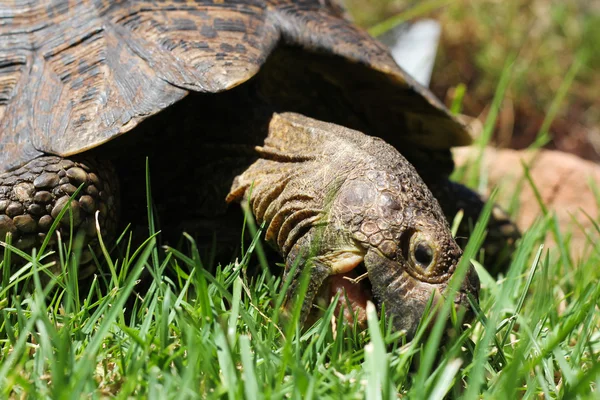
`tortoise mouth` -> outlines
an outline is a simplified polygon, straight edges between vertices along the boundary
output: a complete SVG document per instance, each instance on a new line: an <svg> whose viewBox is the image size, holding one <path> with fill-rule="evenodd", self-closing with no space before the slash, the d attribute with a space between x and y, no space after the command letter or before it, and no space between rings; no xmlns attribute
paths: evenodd
<svg viewBox="0 0 600 400"><path fill-rule="evenodd" d="M372 286L364 263L360 263L357 267L346 273L332 275L327 278L321 287L318 293L309 320L315 320L319 317L323 310L330 306L335 297L339 294L339 298L334 311L334 318L342 316L343 321L351 325L356 323L361 328L366 328L367 324L366 309L368 301L375 302L372 292Z"/></svg>
<svg viewBox="0 0 600 400"><path fill-rule="evenodd" d="M326 279L320 288L315 299L314 304L308 317L308 322L312 325L334 301L335 297L339 296L333 315L334 322L353 325L362 330L367 328L367 315L366 310L368 301L374 303L380 313L382 300L373 294L373 286L363 261L360 264L349 272L331 275ZM429 290L421 296L422 300L411 305L406 303L402 313L393 312L395 325L398 330L405 330L407 338L412 338L422 316L431 294L436 294L435 303L443 300L442 294L436 290ZM455 306L460 314L464 313L460 319L463 323L472 321L475 316L467 299L467 289L461 289L454 299ZM432 319L430 324L426 328L426 332L430 331L437 318ZM431 287L431 284L416 281L416 285ZM448 318L447 330L453 326ZM409 313L413 317L412 321L405 318ZM393 302L389 307L393 308Z"/></svg>

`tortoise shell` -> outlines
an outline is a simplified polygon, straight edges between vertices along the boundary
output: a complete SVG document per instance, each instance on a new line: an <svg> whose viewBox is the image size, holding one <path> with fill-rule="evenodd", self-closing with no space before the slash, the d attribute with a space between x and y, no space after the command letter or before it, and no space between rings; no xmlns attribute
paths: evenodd
<svg viewBox="0 0 600 400"><path fill-rule="evenodd" d="M226 91L252 78L275 50L282 46L294 48L298 55L310 54L315 68L341 87L371 124L396 135L402 135L403 140L426 149L442 149L470 143L470 138L463 127L427 89L421 86L398 67L384 46L342 17L339 9L327 0L197 0L193 1L161 0L148 1L116 0L11 0L0 3L0 171L12 170L43 154L70 156L98 146L134 128L137 124L183 98L191 91L210 93Z"/></svg>

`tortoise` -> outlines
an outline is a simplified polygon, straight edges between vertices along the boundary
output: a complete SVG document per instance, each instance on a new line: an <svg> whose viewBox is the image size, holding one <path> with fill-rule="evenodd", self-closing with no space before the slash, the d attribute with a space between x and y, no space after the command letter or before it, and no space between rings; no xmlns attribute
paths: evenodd
<svg viewBox="0 0 600 400"><path fill-rule="evenodd" d="M227 203L246 202L259 223L265 226L265 237L284 258L288 275L310 267L310 284L302 306L303 319L309 315L314 302L344 288L352 299L351 308L360 313L371 297L393 319L395 327L414 334L430 296L444 292L462 253L447 224L461 208L474 221L485 203L476 193L447 179L454 168L449 148L471 143L465 128L432 94L400 69L384 46L343 17L343 11L329 0L203 0L189 1L77 0L6 1L0 8L0 241L10 233L13 245L26 251L40 245L63 207L70 210L58 227L62 236L83 231L91 249L97 241L96 217L104 238L113 237L121 222L144 221L145 210L145 157L149 159L153 200L165 228L223 232L241 221L229 219L240 208ZM500 212L493 213L489 247L514 239L514 225ZM467 293L477 297L479 284L472 268L457 294L456 303L465 306ZM297 299L296 283L285 297L287 307ZM82 266L92 258L84 252Z"/></svg>

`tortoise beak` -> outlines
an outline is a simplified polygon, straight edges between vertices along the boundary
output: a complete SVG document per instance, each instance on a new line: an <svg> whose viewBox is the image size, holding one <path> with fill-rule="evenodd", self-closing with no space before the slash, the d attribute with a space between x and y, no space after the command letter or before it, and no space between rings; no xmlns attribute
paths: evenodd
<svg viewBox="0 0 600 400"><path fill-rule="evenodd" d="M437 284L418 280L411 276L400 263L391 260L381 255L378 251L370 250L365 257L365 266L369 274L369 279L372 286L373 297L379 310L384 306L386 319L392 321L394 329L405 331L407 339L411 340L414 336L420 323L423 319L431 299L433 296L433 307L437 303L443 301L443 293L447 286L447 282ZM472 319L474 315L471 311L468 295L472 294L477 300L479 288L479 282L476 272L471 267L455 298L454 302L460 314L465 313L464 321ZM433 318L432 324L437 319Z"/></svg>

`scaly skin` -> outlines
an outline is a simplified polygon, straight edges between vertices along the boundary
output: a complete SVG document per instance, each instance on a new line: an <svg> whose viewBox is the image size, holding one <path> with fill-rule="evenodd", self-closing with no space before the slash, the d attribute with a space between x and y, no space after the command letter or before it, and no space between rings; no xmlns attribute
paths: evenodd
<svg viewBox="0 0 600 400"><path fill-rule="evenodd" d="M77 157L72 160L54 156L41 156L18 169L0 174L0 240L5 242L7 233L12 234L12 244L28 253L34 247L39 247L45 239L49 229L64 207L69 207L69 200L81 184L81 189L71 202L69 211L64 214L58 229L64 241L72 231L75 235L81 230L85 231L86 239L80 262L85 267L80 269L80 277L90 273L89 264L93 256L87 249L87 244L95 247L97 240L95 213L99 212L98 220L104 237L108 240L114 235L118 218L119 201L118 184L114 170L107 162L99 162L91 158ZM54 243L57 239L53 237L49 243Z"/></svg>
<svg viewBox="0 0 600 400"><path fill-rule="evenodd" d="M316 294L329 276L347 273L364 262L375 298L379 305L384 302L387 316L393 319L395 328L406 330L409 337L413 335L431 296L443 294L463 252L452 238L447 221L438 203L410 163L391 146L380 140L343 127L318 121L293 113L274 115L264 147L258 148L261 158L235 180L227 201L248 201L258 222L266 225L266 240L273 244L285 257L287 274L297 262L297 275L306 265L311 268L309 288L302 307L302 318L308 317ZM479 287L475 272L471 269L456 300L457 304L468 308L466 293L477 295ZM288 309L296 300L298 279L294 279L284 306Z"/></svg>
<svg viewBox="0 0 600 400"><path fill-rule="evenodd" d="M448 220L452 221L459 211L463 211L463 219L457 230L457 237L461 246L466 246L467 242L487 200L467 187L445 178L428 182L428 186L440 204ZM487 234L481 249L485 250L486 269L493 275L497 275L502 272L506 272L510 264L511 256L514 251L517 240L522 236L515 222L511 220L509 215L499 206L495 204L486 227Z"/></svg>
<svg viewBox="0 0 600 400"><path fill-rule="evenodd" d="M368 271L372 294L379 305L384 304L388 317L394 319L397 329L405 329L411 337L422 317L425 306L432 295L443 294L462 253L451 235L444 215L438 203L410 163L391 146L383 141L340 126L321 122L296 114L273 115L264 146L257 149L261 157L235 179L228 201L241 201L248 196L257 221L266 223L266 237L285 257L288 272L297 262L299 275L304 267L311 268L308 294L303 302L303 318L307 317L320 290L327 286L328 278L333 275L352 277L360 264ZM114 230L118 207L116 176L113 169L87 156L71 160L53 156L40 157L17 170L0 175L0 236L12 231L15 244L28 251L44 239L48 227L75 188L83 183L84 187L73 203L75 231L85 229L92 247L96 240L93 221L94 211L100 211L100 224L107 240ZM466 293L478 294L478 283L472 270L455 302L467 308ZM295 275L285 305L288 309L297 302L298 279ZM58 228L64 238L70 231L70 226L63 224Z"/></svg>

